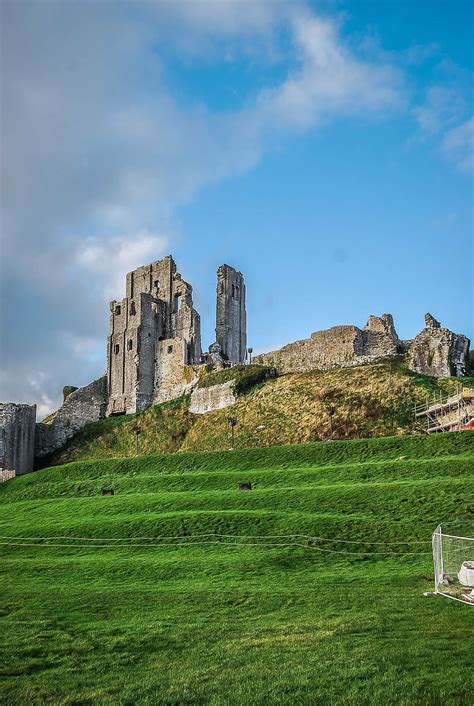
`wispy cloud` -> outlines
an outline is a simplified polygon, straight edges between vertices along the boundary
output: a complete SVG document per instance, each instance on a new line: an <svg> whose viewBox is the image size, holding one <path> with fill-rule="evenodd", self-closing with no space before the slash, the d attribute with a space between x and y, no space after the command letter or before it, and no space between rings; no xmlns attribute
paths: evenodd
<svg viewBox="0 0 474 706"><path fill-rule="evenodd" d="M452 161L463 171L470 172L474 171L474 117L472 117L460 125L446 132L442 142L442 148L447 157Z"/></svg>
<svg viewBox="0 0 474 706"><path fill-rule="evenodd" d="M469 96L472 98L472 73L443 58L435 67L433 74L433 82L427 86L424 92L423 99L413 106L412 113L418 127L417 140L422 141L432 141L438 151L462 171L468 171L472 162L472 142L470 142L470 131L472 122L469 118L470 106Z"/></svg>
<svg viewBox="0 0 474 706"><path fill-rule="evenodd" d="M338 18L321 17L303 2L222 0L166 2L147 0L122 6L108 2L3 1L2 171L3 175L3 285L10 301L1 314L10 336L3 340L3 393L20 400L56 404L62 383L83 384L103 370L90 351L91 341L106 341L107 299L122 297L124 272L172 250L176 207L192 199L204 185L253 169L268 148L269 138L311 130L331 119L345 115L385 116L405 103L404 75L391 58L358 52L341 34ZM176 99L166 80L166 66L160 57L163 46L178 59L185 55L205 56L207 61L237 60L249 52L266 62L281 61L282 51L288 61L286 75L243 98L237 110L220 112ZM444 149L454 155L463 136L453 132ZM418 113L417 120L429 127L430 116ZM85 345L88 351L86 364L81 358ZM279 44L284 33L284 51ZM71 340L83 342L71 347Z"/></svg>

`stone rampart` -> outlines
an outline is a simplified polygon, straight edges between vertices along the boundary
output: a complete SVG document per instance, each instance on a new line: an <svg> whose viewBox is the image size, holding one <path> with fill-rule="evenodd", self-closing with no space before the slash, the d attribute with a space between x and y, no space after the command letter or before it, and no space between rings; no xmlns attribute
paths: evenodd
<svg viewBox="0 0 474 706"><path fill-rule="evenodd" d="M47 422L41 422L36 425L36 431L35 452L37 457L43 457L62 447L70 438L87 424L105 417L107 402L107 381L105 375L85 387L77 389L69 395L63 404Z"/></svg>
<svg viewBox="0 0 474 706"><path fill-rule="evenodd" d="M402 352L403 346L396 333L391 315L384 315L380 317L371 316L363 329L350 325L334 327L313 333L310 338L286 345L278 351L267 353L254 357L254 363L274 367L281 373L298 372L308 372L312 370L323 370L356 366L376 362L396 355Z"/></svg>

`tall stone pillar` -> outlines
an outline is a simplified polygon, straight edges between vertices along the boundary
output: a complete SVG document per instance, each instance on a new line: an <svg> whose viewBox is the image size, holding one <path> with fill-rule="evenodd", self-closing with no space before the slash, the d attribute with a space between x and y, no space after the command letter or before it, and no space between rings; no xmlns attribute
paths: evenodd
<svg viewBox="0 0 474 706"><path fill-rule="evenodd" d="M245 363L247 340L246 333L246 295L243 274L225 264L218 268L217 277L216 333L216 340L224 356L233 363Z"/></svg>

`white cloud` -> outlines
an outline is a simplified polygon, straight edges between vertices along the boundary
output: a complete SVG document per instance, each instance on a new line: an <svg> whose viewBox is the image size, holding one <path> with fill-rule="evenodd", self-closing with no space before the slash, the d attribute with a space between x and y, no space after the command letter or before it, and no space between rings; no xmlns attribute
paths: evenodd
<svg viewBox="0 0 474 706"><path fill-rule="evenodd" d="M449 159L455 163L462 171L470 172L474 170L474 117L472 117L460 125L448 131L443 138L442 147L443 151Z"/></svg>
<svg viewBox="0 0 474 706"><path fill-rule="evenodd" d="M432 135L441 131L458 120L465 110L465 100L462 94L457 90L451 87L440 85L432 85L427 89L424 103L413 108L412 112L422 133Z"/></svg>
<svg viewBox="0 0 474 706"><path fill-rule="evenodd" d="M126 13L110 2L3 1L2 177L3 283L10 300L2 315L10 336L2 341L3 374L2 393L23 401L60 401L58 393L63 384L83 384L103 370L92 342L105 341L107 326L107 299L122 297L124 274L138 265L162 256L169 247L176 207L192 199L203 185L244 172L256 165L267 147L267 136L310 129L340 114L372 114L397 105L403 96L400 75L391 64L359 59L341 37L336 21L321 18L299 2L221 0L129 3ZM238 110L222 112L176 100L167 86L159 50L165 45L180 58L183 50L213 61L237 60L250 52L264 62L281 62L279 31L285 31L284 57L289 59L287 77L243 99Z"/></svg>
<svg viewBox="0 0 474 706"><path fill-rule="evenodd" d="M315 16L311 13L301 11L294 14L292 21L296 50L300 58L300 66L279 86L262 92L257 101L256 109L268 128L275 122L290 128L311 128L323 118L343 113L358 114L390 108L399 104L401 99L401 75L392 65L373 64L357 59L342 42L335 23Z"/></svg>
<svg viewBox="0 0 474 706"><path fill-rule="evenodd" d="M126 274L142 264L159 259L164 256L169 243L168 238L163 235L153 234L144 230L132 235L108 238L100 240L89 238L79 241L74 261L76 266L83 269L85 276L100 283L100 289L106 299L120 299L124 294L124 283Z"/></svg>

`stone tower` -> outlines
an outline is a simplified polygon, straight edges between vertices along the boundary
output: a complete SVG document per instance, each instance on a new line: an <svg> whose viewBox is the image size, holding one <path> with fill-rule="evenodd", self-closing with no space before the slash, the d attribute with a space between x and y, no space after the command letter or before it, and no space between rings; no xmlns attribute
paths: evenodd
<svg viewBox="0 0 474 706"><path fill-rule="evenodd" d="M233 363L245 363L247 341L246 336L246 320L245 287L243 275L230 266L224 264L218 269L217 276L216 336L216 341L225 357Z"/></svg>
<svg viewBox="0 0 474 706"><path fill-rule="evenodd" d="M0 403L0 480L4 472L14 472L18 475L33 471L34 459L36 405L8 403Z"/></svg>
<svg viewBox="0 0 474 706"><path fill-rule="evenodd" d="M169 371L174 368L181 370L184 365L199 363L201 355L200 326L200 316L193 307L191 286L182 279L171 256L139 268L126 275L126 297L120 302L112 301L110 305L110 324L107 355L108 414L131 413L145 409L159 399L159 388Z"/></svg>

